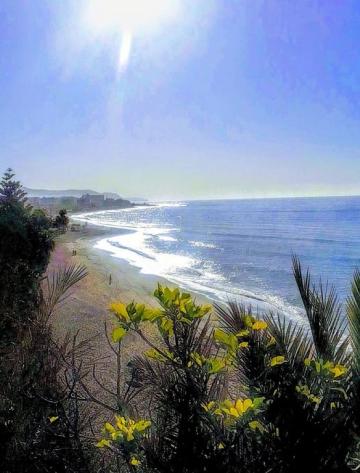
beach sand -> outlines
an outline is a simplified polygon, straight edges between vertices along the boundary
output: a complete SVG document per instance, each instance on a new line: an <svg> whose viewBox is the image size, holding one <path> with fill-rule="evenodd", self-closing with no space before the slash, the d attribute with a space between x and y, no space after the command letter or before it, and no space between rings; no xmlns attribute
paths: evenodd
<svg viewBox="0 0 360 473"><path fill-rule="evenodd" d="M74 264L85 266L89 274L71 290L69 296L56 311L52 319L52 325L55 336L61 339L68 333L73 335L79 332L79 340L97 337L92 341L98 354L109 354L107 344L104 335L104 322L108 323L110 328L114 322L114 318L108 311L109 303L116 301L127 303L134 301L156 307L156 302L152 295L158 282L171 286L175 286L164 279L157 276L141 274L138 269L132 266L125 261L114 257L102 250L93 248L97 240L111 236L120 234L122 230L88 225L79 232L69 231L57 239L55 249L52 255L48 270L49 275L58 268ZM123 344L124 355L129 358L135 354L138 355L148 348L142 340L134 334L128 334L125 338ZM204 296L194 295L199 303L208 303ZM77 255L72 255L74 249ZM111 285L109 280L111 274Z"/></svg>

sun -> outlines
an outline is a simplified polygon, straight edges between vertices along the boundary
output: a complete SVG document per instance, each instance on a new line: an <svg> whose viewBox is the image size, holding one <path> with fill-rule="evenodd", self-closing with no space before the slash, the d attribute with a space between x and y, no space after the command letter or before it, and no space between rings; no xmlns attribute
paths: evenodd
<svg viewBox="0 0 360 473"><path fill-rule="evenodd" d="M88 0L88 5L87 16L88 20L94 28L100 31L105 31L124 29L138 30L151 28L171 17L176 13L178 1L172 0Z"/></svg>
<svg viewBox="0 0 360 473"><path fill-rule="evenodd" d="M117 34L120 36L119 58L119 67L124 67L128 62L132 46L133 36L137 34L146 34L160 27L164 22L176 17L178 11L180 0L88 0L86 3L85 20L88 27L93 33L98 35Z"/></svg>

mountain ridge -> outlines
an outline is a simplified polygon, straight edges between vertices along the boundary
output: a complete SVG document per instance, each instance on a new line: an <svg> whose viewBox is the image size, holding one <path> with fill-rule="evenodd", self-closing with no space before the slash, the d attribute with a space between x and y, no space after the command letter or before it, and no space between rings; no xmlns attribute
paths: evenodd
<svg viewBox="0 0 360 473"><path fill-rule="evenodd" d="M111 198L116 199L123 198L119 194L111 192L100 192L89 189L65 189L61 190L41 189L35 189L24 187L24 191L26 192L29 197L75 197L79 198L85 194L100 195L104 194L106 198Z"/></svg>

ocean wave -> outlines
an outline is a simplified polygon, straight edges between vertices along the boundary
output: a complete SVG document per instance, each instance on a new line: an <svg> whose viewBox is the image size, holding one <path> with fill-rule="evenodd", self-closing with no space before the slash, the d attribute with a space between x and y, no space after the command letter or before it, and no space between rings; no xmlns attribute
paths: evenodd
<svg viewBox="0 0 360 473"><path fill-rule="evenodd" d="M176 242L177 240L177 239L171 236L169 236L163 235L165 236L160 235L158 238L159 240L164 241Z"/></svg>
<svg viewBox="0 0 360 473"><path fill-rule="evenodd" d="M289 304L283 299L265 291L262 287L262 281L258 280L259 290L253 292L242 287L241 279L235 283L230 281L231 273L230 267L225 274L220 262L216 262L216 258L197 258L191 254L190 244L193 248L220 249L214 243L189 238L187 245L180 251L182 239L180 234L179 240L172 235L175 232L181 232L181 225L176 216L168 219L161 209L165 207L185 207L186 203L162 203L155 206L144 206L128 209L89 212L73 216L74 219L105 227L115 228L127 231L120 235L107 237L97 241L95 245L98 249L109 252L113 257L125 260L144 274L149 274L165 278L171 283L220 303L225 303L232 299L250 306L261 312L269 310L285 314L300 323L304 320L301 310ZM159 242L176 242L176 252L164 252L164 246ZM169 249L174 245L168 245ZM242 265L246 266L246 260Z"/></svg>
<svg viewBox="0 0 360 473"><path fill-rule="evenodd" d="M160 208L172 208L185 207L188 205L184 202L162 202L158 203L150 203L147 205L118 209L114 209L102 210L79 213L71 215L71 220L81 221L100 226L116 228L123 228L124 226L132 228L136 228L137 224L136 223L132 225L123 221L119 218L122 214L127 215L132 213L136 214L142 211L155 211ZM109 218L113 215L114 219Z"/></svg>
<svg viewBox="0 0 360 473"><path fill-rule="evenodd" d="M195 259L185 255L171 254L158 252L149 248L148 241L158 232L162 233L165 229L157 229L157 232L153 230L147 231L142 229L131 233L109 238L102 239L95 244L95 247L109 252L115 257L126 260L130 264L136 267L144 274L151 274L165 277L177 273L179 270L193 266L196 262Z"/></svg>
<svg viewBox="0 0 360 473"><path fill-rule="evenodd" d="M189 256L170 253L162 253L149 248L148 243L154 234L139 230L128 234L104 239L97 242L95 247L108 252L114 257L125 260L131 265L139 269L141 273L163 277L171 282L185 289L205 296L214 302L223 303L234 300L252 307L256 311L262 312L271 311L286 314L299 323L304 323L302 310L290 305L279 297L268 294L256 293L231 285L224 276L214 268L210 262L202 262Z"/></svg>
<svg viewBox="0 0 360 473"><path fill-rule="evenodd" d="M206 248L213 249L217 249L217 246L215 244L207 243L199 241L189 241L190 244L195 247Z"/></svg>

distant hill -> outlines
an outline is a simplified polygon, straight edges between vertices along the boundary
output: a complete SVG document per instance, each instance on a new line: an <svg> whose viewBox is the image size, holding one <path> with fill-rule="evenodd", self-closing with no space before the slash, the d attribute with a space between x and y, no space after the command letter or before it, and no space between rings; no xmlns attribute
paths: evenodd
<svg viewBox="0 0 360 473"><path fill-rule="evenodd" d="M132 202L137 203L144 203L148 201L148 199L141 197L126 197L126 199Z"/></svg>
<svg viewBox="0 0 360 473"><path fill-rule="evenodd" d="M88 189L80 190L82 189L73 190L75 189L60 190L38 189L33 189L24 187L25 192L27 193L29 197L75 197L80 198L82 195L87 194L97 195L102 194L107 198L111 198L116 199L122 198L116 193L105 192L103 193L99 192Z"/></svg>

